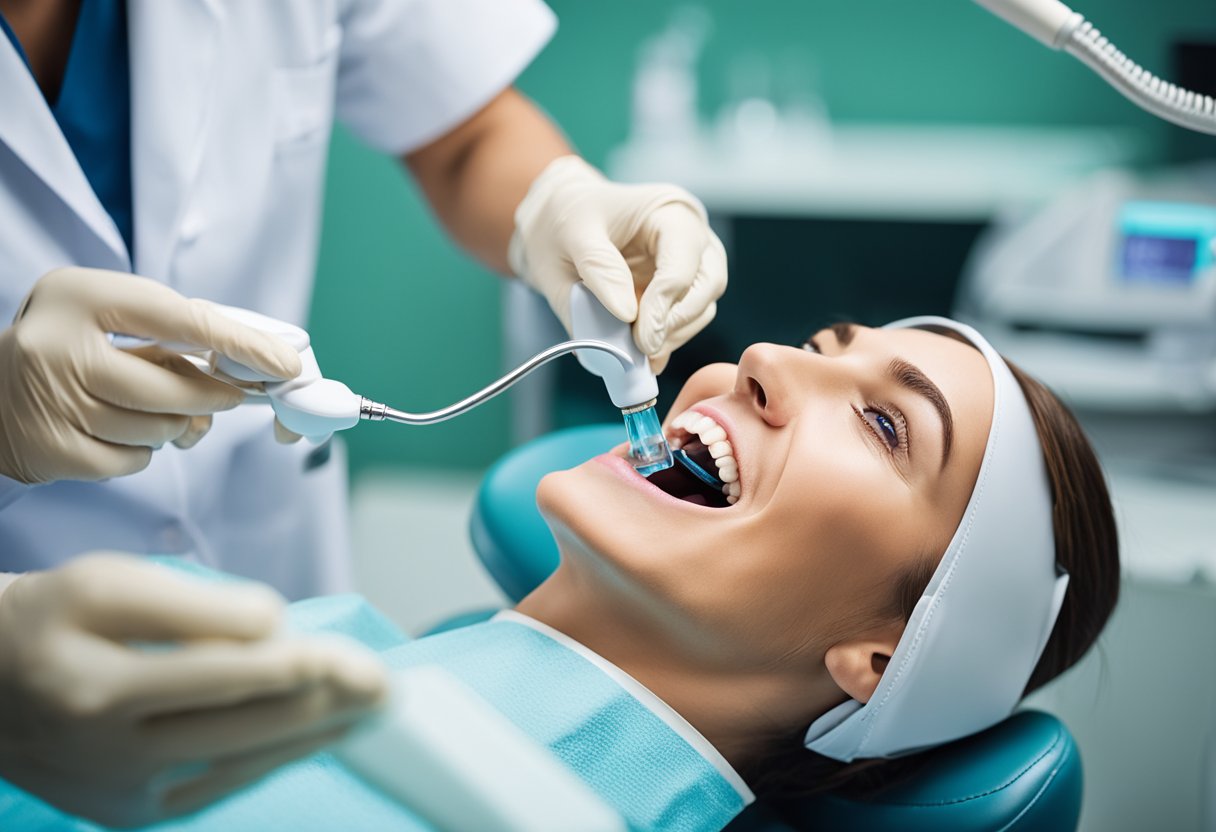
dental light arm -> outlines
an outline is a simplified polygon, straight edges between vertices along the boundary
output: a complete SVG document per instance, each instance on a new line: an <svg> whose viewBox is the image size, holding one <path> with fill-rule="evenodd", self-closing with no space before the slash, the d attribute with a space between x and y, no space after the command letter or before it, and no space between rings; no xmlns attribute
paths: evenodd
<svg viewBox="0 0 1216 832"><path fill-rule="evenodd" d="M1129 100L1158 117L1194 131L1216 135L1216 102L1212 97L1191 92L1165 81L1146 71L1122 53L1082 16L1057 0L974 0L979 4L1052 49L1066 51L1086 64Z"/></svg>

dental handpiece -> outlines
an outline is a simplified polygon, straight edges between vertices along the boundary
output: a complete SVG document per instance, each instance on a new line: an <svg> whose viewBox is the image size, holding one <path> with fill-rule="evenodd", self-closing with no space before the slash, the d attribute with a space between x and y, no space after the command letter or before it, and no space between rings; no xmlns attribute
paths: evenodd
<svg viewBox="0 0 1216 832"><path fill-rule="evenodd" d="M604 352L620 362L628 362L629 356L614 346L592 339L576 339L557 344L541 352L486 387L447 407L426 413L408 413L360 396L359 418L374 421L390 421L413 425L426 425L445 421L460 415L488 401L511 387L535 370L552 360L566 354L580 350L590 350Z"/></svg>
<svg viewBox="0 0 1216 832"><path fill-rule="evenodd" d="M437 410L417 413L405 411L355 393L345 384L322 376L310 345L300 352L303 369L296 378L283 382L265 382L263 387L278 420L287 429L316 441L322 441L334 431L348 429L362 421L387 421L411 425L431 425L457 417L497 396L543 365L563 355L580 350L606 354L612 362L628 362L630 357L615 346L590 339L574 339L548 348L485 387L453 404ZM249 381L247 367L221 363L218 368L227 375Z"/></svg>
<svg viewBox="0 0 1216 832"><path fill-rule="evenodd" d="M279 337L298 351L302 371L293 379L282 381L266 376L222 354L215 354L188 343L157 342L121 334L111 335L115 346L126 349L157 343L163 348L180 353L203 371L242 385L248 401L268 401L282 426L319 444L335 431L351 428L362 420L395 422L412 425L428 425L452 419L494 398L543 365L573 351L586 369L603 378L613 403L622 410L633 465L644 477L672 466L674 460L657 416L657 380L646 357L633 342L629 324L617 320L580 283L572 290L571 305L574 339L549 347L484 388L447 407L424 413L407 412L352 392L346 384L323 377L306 331L289 323L242 308L217 305L224 314L248 326Z"/></svg>
<svg viewBox="0 0 1216 832"><path fill-rule="evenodd" d="M620 321L605 308L581 282L572 288L570 299L571 329L575 339L587 339L612 346L627 356L625 361L604 354L581 351L575 354L584 368L603 379L611 400L621 410L630 449L630 460L639 473L646 476L671 467L673 463L672 453L661 427L656 408L658 392L657 378L650 368L648 357L633 342L630 324Z"/></svg>
<svg viewBox="0 0 1216 832"><path fill-rule="evenodd" d="M376 421L387 420L416 425L432 424L461 414L487 401L510 387L540 366L564 354L574 352L584 368L603 379L610 397L622 413L632 464L641 475L648 476L673 466L673 454L663 433L656 407L658 391L656 375L651 371L648 358L633 342L630 325L614 317L583 284L572 288L570 303L573 340L556 345L542 352L485 388L448 407L428 413L410 414L361 397L359 412L361 418ZM685 457L680 462L704 480L711 476Z"/></svg>
<svg viewBox="0 0 1216 832"><path fill-rule="evenodd" d="M427 425L449 420L491 400L540 367L561 356L576 351L581 356L602 355L606 368L614 368L617 375L639 365L650 373L645 359L630 342L629 349L594 338L578 338L549 347L487 386L447 407L424 413L410 413L355 393L345 384L322 375L307 332L298 326L242 308L217 305L224 314L243 324L278 337L298 351L302 371L294 378L283 382L264 375L224 355L214 354L190 343L157 341L116 333L110 337L116 348L129 349L155 344L183 355L202 371L241 384L249 401L268 401L282 426L315 442L322 441L335 431L348 429L362 421L389 421L412 425ZM670 466L670 454L660 432L653 406L658 384L641 410L629 413L625 421L642 427L639 440L648 460L665 453ZM654 449L656 433L662 446Z"/></svg>

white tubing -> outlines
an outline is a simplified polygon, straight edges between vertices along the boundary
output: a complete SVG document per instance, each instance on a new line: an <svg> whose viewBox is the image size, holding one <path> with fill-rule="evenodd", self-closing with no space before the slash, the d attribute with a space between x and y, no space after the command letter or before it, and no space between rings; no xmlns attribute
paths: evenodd
<svg viewBox="0 0 1216 832"><path fill-rule="evenodd" d="M979 4L1050 48L1068 52L1086 64L1124 96L1145 110L1167 121L1198 132L1216 135L1216 104L1210 96L1201 95L1170 84L1148 72L1124 55L1090 23L1059 0L974 0Z"/></svg>
<svg viewBox="0 0 1216 832"><path fill-rule="evenodd" d="M1069 35L1063 47L1068 52L1087 64L1124 96L1145 110L1167 121L1198 132L1216 135L1216 103L1211 96L1198 94L1169 83L1145 70L1121 52L1087 21L1082 21Z"/></svg>
<svg viewBox="0 0 1216 832"><path fill-rule="evenodd" d="M979 4L1050 48L1059 49L1071 25L1075 25L1081 19L1067 6L1058 0L974 0Z"/></svg>

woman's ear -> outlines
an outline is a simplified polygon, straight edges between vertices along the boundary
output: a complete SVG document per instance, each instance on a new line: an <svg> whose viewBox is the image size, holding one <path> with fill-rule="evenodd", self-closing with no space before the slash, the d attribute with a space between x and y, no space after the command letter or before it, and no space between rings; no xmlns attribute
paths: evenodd
<svg viewBox="0 0 1216 832"><path fill-rule="evenodd" d="M897 621L867 631L850 640L839 642L828 649L824 657L825 667L837 686L851 698L865 704L874 693L904 630L905 622Z"/></svg>

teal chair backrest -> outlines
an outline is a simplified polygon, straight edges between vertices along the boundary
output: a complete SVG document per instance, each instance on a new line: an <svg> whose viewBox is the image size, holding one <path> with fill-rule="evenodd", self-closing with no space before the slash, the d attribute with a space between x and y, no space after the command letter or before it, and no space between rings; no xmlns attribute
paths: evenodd
<svg viewBox="0 0 1216 832"><path fill-rule="evenodd" d="M915 777L863 803L823 794L778 807L759 803L730 825L731 830L765 832L788 830L900 830L904 832L974 832L996 830L1071 832L1076 828L1081 804L1082 770L1078 749L1066 727L1056 717L1036 711L1021 711L988 730L933 751ZM613 424L582 427L552 433L511 451L488 471L475 502L470 528L473 545L486 568L510 598L519 600L546 578L558 565L557 547L535 504L536 485L546 473L574 466L623 441L623 426Z"/></svg>

